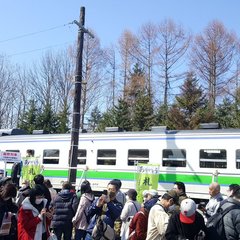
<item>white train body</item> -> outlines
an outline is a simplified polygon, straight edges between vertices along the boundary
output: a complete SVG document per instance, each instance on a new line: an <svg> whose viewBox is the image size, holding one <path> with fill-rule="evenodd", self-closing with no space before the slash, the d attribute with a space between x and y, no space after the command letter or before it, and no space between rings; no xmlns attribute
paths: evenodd
<svg viewBox="0 0 240 240"><path fill-rule="evenodd" d="M160 165L160 171L158 185L159 195L172 188L175 181L181 181L185 183L187 194L193 198L206 199L209 197L208 192L208 186L213 181L217 181L222 185L221 192L226 195L227 186L232 183L240 183L240 129L235 129L227 130L217 129L215 130L203 130L148 132L128 132L106 133L81 133L79 137L79 156L78 160L82 163L77 165L77 174L76 185L78 185L82 177L86 178L90 181L94 191L101 191L106 188L107 183L113 178L117 178L121 179L123 192L130 188L135 188L136 170L136 162L158 164ZM39 156L40 162L44 166L43 175L51 180L54 187L60 188L62 181L67 180L69 168L70 134L44 134L40 135L26 135L4 136L0 137L0 151L20 151L23 158L26 154L26 150L34 150L34 156ZM11 166L9 163L7 167L9 173ZM0 167L4 168L2 161ZM88 171L84 171L87 167Z"/></svg>

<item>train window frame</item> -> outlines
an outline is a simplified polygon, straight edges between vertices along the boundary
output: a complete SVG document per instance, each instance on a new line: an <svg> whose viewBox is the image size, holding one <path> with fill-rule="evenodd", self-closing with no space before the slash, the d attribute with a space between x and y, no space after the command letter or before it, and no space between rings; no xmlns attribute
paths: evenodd
<svg viewBox="0 0 240 240"><path fill-rule="evenodd" d="M44 149L43 152L43 156L42 163L45 164L59 164L60 156L60 150L58 149ZM45 156L45 153L46 151L51 152L51 151L55 151L58 152L58 156Z"/></svg>
<svg viewBox="0 0 240 240"><path fill-rule="evenodd" d="M98 149L97 152L97 165L105 165L109 166L112 165L112 166L116 165L116 161L117 151L116 149ZM101 155L103 156L98 156Z"/></svg>
<svg viewBox="0 0 240 240"><path fill-rule="evenodd" d="M87 150L85 149L78 149L77 156L77 165L85 165L87 160ZM71 152L69 149L69 159L70 161L70 156ZM81 153L85 152L83 153L86 153L81 156Z"/></svg>
<svg viewBox="0 0 240 240"><path fill-rule="evenodd" d="M236 149L236 169L240 169L240 149Z"/></svg>
<svg viewBox="0 0 240 240"><path fill-rule="evenodd" d="M128 166L136 166L138 163L145 164L149 163L149 149L128 149L128 159L127 157ZM141 153L145 153L143 154L141 156Z"/></svg>
<svg viewBox="0 0 240 240"><path fill-rule="evenodd" d="M187 154L186 149L173 149L167 148L162 150L162 166L165 167L186 167L187 161ZM181 152L181 154L180 155L177 153Z"/></svg>
<svg viewBox="0 0 240 240"><path fill-rule="evenodd" d="M199 152L199 167L202 168L217 168L222 169L227 168L227 150L225 149L200 149ZM207 154L215 154L215 156L216 157L211 158L207 158L206 153L204 157L203 155L203 151L207 152ZM222 154L220 155L216 155L217 154ZM219 156L221 156L222 155L221 159Z"/></svg>

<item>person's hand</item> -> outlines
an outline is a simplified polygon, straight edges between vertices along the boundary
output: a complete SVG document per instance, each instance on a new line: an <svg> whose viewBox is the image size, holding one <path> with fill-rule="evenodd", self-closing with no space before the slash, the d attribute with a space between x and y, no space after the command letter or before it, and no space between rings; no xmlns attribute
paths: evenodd
<svg viewBox="0 0 240 240"><path fill-rule="evenodd" d="M53 215L52 214L51 212L46 212L45 215L47 218L51 220Z"/></svg>
<svg viewBox="0 0 240 240"><path fill-rule="evenodd" d="M98 207L102 207L105 203L109 202L109 200L108 196L107 196L103 194L99 197L97 204Z"/></svg>
<svg viewBox="0 0 240 240"><path fill-rule="evenodd" d="M42 216L46 215L47 210L45 209L47 208L43 208L40 213Z"/></svg>

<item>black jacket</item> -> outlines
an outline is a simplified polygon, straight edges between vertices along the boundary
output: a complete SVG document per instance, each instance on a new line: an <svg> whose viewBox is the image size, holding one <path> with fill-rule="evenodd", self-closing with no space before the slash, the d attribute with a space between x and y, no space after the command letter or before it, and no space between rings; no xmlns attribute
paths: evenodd
<svg viewBox="0 0 240 240"><path fill-rule="evenodd" d="M166 232L165 236L167 240L175 240L179 239L180 236L186 239L193 240L194 238L201 230L205 232L206 234L206 228L203 217L202 216L200 213L196 212L196 216L195 221L194 223L190 224L181 223L180 218L180 213L172 213L174 214L170 217L168 226Z"/></svg>
<svg viewBox="0 0 240 240"><path fill-rule="evenodd" d="M72 223L72 219L76 212L78 205L78 200L76 194L75 194L69 190L61 190L57 195L55 199L51 202L50 207L51 208L53 208L54 212L52 221L51 226L54 228L62 227L67 224Z"/></svg>

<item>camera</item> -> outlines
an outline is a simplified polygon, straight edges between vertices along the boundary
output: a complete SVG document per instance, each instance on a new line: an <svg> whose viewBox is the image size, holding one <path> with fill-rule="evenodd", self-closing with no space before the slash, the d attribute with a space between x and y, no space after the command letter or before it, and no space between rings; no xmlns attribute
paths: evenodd
<svg viewBox="0 0 240 240"><path fill-rule="evenodd" d="M107 190L103 190L103 194L102 192L103 195L108 195L108 191Z"/></svg>

